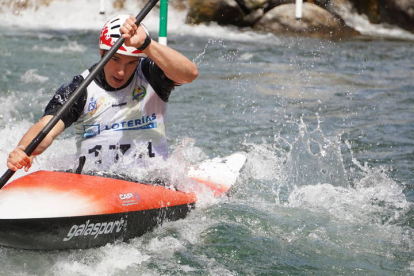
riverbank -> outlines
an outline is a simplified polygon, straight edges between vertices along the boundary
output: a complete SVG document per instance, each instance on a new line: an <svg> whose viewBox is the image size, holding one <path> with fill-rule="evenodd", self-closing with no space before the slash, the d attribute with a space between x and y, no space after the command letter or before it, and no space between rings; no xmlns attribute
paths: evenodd
<svg viewBox="0 0 414 276"><path fill-rule="evenodd" d="M190 26L216 24L222 26L235 27L241 30L250 30L262 33L271 33L277 36L299 36L329 39L348 39L366 37L376 37L414 40L414 3L407 0L388 0L384 1L372 0L362 2L355 0L304 0L299 19L296 13L295 0L215 0L208 1L196 0L169 0L169 9L182 13L186 24ZM73 0L2 0L0 4L0 13L8 15L12 14L19 20L28 10L36 12L46 6L67 2L78 2ZM102 2L107 10L120 11L132 5L143 6L146 1L108 0L104 1L96 1L97 10L102 8Z"/></svg>

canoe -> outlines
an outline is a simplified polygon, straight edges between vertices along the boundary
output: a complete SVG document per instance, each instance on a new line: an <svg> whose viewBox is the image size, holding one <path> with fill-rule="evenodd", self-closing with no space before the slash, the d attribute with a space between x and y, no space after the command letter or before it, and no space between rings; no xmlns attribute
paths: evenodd
<svg viewBox="0 0 414 276"><path fill-rule="evenodd" d="M172 221L184 218L195 206L200 193L209 193L217 197L225 195L236 182L240 172L246 161L246 156L241 153L236 153L226 157L210 159L189 168L187 178L195 188L190 192L180 191L169 185L161 185L136 182L99 176L52 171L39 171L26 175L11 182L0 190L0 246L23 249L40 250L54 250L83 249L103 246L109 243L122 242L144 234L167 221Z"/></svg>

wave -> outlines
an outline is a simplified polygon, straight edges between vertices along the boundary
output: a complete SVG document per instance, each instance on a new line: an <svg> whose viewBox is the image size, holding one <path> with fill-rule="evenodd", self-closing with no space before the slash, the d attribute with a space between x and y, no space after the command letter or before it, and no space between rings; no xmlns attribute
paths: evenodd
<svg viewBox="0 0 414 276"><path fill-rule="evenodd" d="M27 71L21 76L21 80L26 83L42 83L46 82L49 78L44 76L39 75L35 72L37 72L37 69L31 69Z"/></svg>
<svg viewBox="0 0 414 276"><path fill-rule="evenodd" d="M43 52L50 53L58 53L77 52L85 52L86 48L85 46L79 44L75 41L69 41L67 45L56 48L46 47L40 47L37 45L36 44L33 48L33 50L39 50Z"/></svg>

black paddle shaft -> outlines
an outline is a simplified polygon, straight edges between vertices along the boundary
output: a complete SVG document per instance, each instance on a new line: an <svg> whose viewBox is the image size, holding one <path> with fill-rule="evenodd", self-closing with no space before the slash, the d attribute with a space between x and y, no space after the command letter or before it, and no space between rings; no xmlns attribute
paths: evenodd
<svg viewBox="0 0 414 276"><path fill-rule="evenodd" d="M79 87L73 92L66 102L38 134L25 149L25 152L29 157L33 152L57 123L67 112L70 108L79 98L98 73L101 71L106 64L113 56L116 52L122 45L125 39L121 36L117 41L106 54L105 54L97 65L83 81ZM158 0L149 0L149 1L140 12L136 17L136 22L134 23L138 26L146 16L158 2ZM0 179L0 190L13 175L16 172L8 169L3 175Z"/></svg>

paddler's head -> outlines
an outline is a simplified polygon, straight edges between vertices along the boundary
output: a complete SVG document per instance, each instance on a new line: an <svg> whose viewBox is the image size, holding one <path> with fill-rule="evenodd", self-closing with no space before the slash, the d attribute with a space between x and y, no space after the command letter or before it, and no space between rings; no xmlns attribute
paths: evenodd
<svg viewBox="0 0 414 276"><path fill-rule="evenodd" d="M119 88L125 85L132 76L142 57L143 58L148 56L136 48L127 46L123 44L105 66L104 69L105 79L110 86L114 88ZM117 15L107 21L102 29L99 41L99 47L101 56L114 45L117 40L121 37L120 28L130 16L128 15ZM147 33L146 27L141 24L144 28Z"/></svg>

